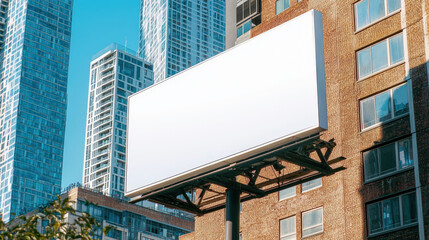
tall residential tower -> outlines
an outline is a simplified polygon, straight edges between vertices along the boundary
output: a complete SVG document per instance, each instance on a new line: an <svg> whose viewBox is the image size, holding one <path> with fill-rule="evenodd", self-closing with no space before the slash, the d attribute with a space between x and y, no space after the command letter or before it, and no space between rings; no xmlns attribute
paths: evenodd
<svg viewBox="0 0 429 240"><path fill-rule="evenodd" d="M125 166L126 140L127 108L127 97L136 92L153 84L153 66L140 58L135 56L134 52L124 47L117 44L112 44L95 55L91 64L90 73L86 136L84 167L83 182L84 186L95 190L116 198L123 198L124 192Z"/></svg>
<svg viewBox="0 0 429 240"><path fill-rule="evenodd" d="M72 12L72 0L1 0L0 5L0 60L1 64L0 93L0 208L4 220L9 221L13 217L51 200L60 192L61 184L67 97L67 83L71 30Z"/></svg>
<svg viewBox="0 0 429 240"><path fill-rule="evenodd" d="M196 0L170 0L166 1L150 0L141 0L139 55L154 65L154 81L158 82L221 52L225 49L225 0L208 0L204 1Z"/></svg>

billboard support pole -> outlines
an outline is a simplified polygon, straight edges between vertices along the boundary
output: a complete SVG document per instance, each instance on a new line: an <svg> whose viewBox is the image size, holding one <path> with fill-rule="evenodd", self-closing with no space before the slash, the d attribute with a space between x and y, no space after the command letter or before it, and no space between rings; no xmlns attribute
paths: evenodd
<svg viewBox="0 0 429 240"><path fill-rule="evenodd" d="M241 192L239 188L231 187L226 190L226 213L225 236L225 240L239 240L239 227L240 207L240 194Z"/></svg>

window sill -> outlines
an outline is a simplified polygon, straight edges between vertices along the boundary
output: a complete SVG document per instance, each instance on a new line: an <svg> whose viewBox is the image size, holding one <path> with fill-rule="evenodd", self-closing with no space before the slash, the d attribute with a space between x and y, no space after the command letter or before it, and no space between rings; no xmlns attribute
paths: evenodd
<svg viewBox="0 0 429 240"><path fill-rule="evenodd" d="M309 189L301 191L301 193L304 193L312 191L318 189L322 187L322 185Z"/></svg>
<svg viewBox="0 0 429 240"><path fill-rule="evenodd" d="M319 232L311 234L306 236L302 236L301 240L302 239L305 239L319 235L322 235L323 234L323 230L322 232Z"/></svg>
<svg viewBox="0 0 429 240"><path fill-rule="evenodd" d="M403 60L399 62L389 66L388 67L377 71L378 72L371 73L371 74L364 77L358 79L357 81L359 82L367 79L384 72L389 70L400 65L404 64L405 62L405 60Z"/></svg>
<svg viewBox="0 0 429 240"><path fill-rule="evenodd" d="M407 225L395 228L376 233L368 235L368 237L366 238L370 239L386 234L391 233L402 230L413 227L418 226L418 225L417 221L416 223L412 223Z"/></svg>
<svg viewBox="0 0 429 240"><path fill-rule="evenodd" d="M364 181L364 184L367 184L384 179L385 178L395 176L413 169L415 167L412 165L407 167L406 167L402 169L389 173L373 178L369 180Z"/></svg>
<svg viewBox="0 0 429 240"><path fill-rule="evenodd" d="M355 30L354 34L356 34L376 24L396 14L400 12L401 12L401 8L397 10L371 23L370 24L363 27L357 30ZM355 19L355 23L356 25L356 21ZM356 12L355 13L356 15Z"/></svg>
<svg viewBox="0 0 429 240"><path fill-rule="evenodd" d="M384 122L380 122L373 125L369 127L365 128L361 130L360 134L362 134L364 133L372 130L382 126L406 117L409 116L409 112L404 114L403 114L399 116L393 118L385 121Z"/></svg>
<svg viewBox="0 0 429 240"><path fill-rule="evenodd" d="M280 202L293 198L297 196L295 194L294 196L286 197L281 199L279 198L278 202Z"/></svg>

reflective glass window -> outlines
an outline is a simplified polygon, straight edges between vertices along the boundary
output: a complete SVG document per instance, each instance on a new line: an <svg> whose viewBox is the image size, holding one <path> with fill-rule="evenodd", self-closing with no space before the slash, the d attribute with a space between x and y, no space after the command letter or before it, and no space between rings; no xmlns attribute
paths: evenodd
<svg viewBox="0 0 429 240"><path fill-rule="evenodd" d="M387 145L382 146L365 152L363 152L364 168L364 175L366 181L391 173L395 172L413 165L413 160L411 142L411 138L406 138Z"/></svg>
<svg viewBox="0 0 429 240"><path fill-rule="evenodd" d="M398 87L393 88L381 93L371 97L361 100L361 115L362 129L365 129L374 125L377 123L384 122L403 115L409 113L408 104L407 85L405 84Z"/></svg>
<svg viewBox="0 0 429 240"><path fill-rule="evenodd" d="M281 220L280 223L280 240L296 240L296 217L294 216Z"/></svg>
<svg viewBox="0 0 429 240"><path fill-rule="evenodd" d="M354 5L355 15L356 30L361 29L385 17L389 14L393 13L401 8L401 0L363 0L358 2Z"/></svg>
<svg viewBox="0 0 429 240"><path fill-rule="evenodd" d="M369 235L377 233L395 229L417 222L417 217L415 192L393 197L367 205L367 220Z"/></svg>
<svg viewBox="0 0 429 240"><path fill-rule="evenodd" d="M323 207L318 209L313 210L306 212L305 211L302 215L302 236L305 237L313 235L319 233L323 232Z"/></svg>

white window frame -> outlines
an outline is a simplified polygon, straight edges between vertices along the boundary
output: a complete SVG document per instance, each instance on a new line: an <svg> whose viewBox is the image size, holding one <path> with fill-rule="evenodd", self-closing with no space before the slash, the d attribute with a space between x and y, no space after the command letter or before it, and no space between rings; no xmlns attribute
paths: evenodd
<svg viewBox="0 0 429 240"><path fill-rule="evenodd" d="M366 205L366 212L367 216L366 217L367 221L368 237L371 237L375 235L385 234L383 233L394 231L401 228L412 226L417 224L418 220L417 217L415 222L404 224L403 207L402 197L406 195L408 195L412 193L416 194L414 191L413 192L409 192L405 193L392 197L371 203ZM395 227L387 229L384 229L384 219L382 215L381 218L381 222L383 226L383 230L377 232L371 233L370 232L370 228L369 223L370 225L369 215L370 217L369 210L369 206L380 203L383 204L383 202L389 200L393 199L395 198L399 198L399 208L400 222L400 226Z"/></svg>
<svg viewBox="0 0 429 240"><path fill-rule="evenodd" d="M409 114L409 106L407 112L403 114L396 116L394 114L394 105L393 92L394 90L403 86L407 84L408 83L404 83L404 84L399 85L382 92L360 100L360 114L361 128L361 132L363 132L380 126L386 123L390 122L407 115ZM391 116L392 117L387 120L378 122L365 128L364 126L363 109L363 102L371 98L374 98L374 109L376 109L375 100L376 97L385 93L390 91L390 97L392 110L391 112Z"/></svg>
<svg viewBox="0 0 429 240"><path fill-rule="evenodd" d="M310 181L314 181L320 179L320 185L315 186L305 190L303 188L303 184L301 184L301 188L302 192L303 193L311 191L315 189L317 189L323 186L323 184L322 177L319 178L317 178Z"/></svg>
<svg viewBox="0 0 429 240"><path fill-rule="evenodd" d="M288 238L292 236L295 236L295 240L297 238L296 223L296 215L292 216L291 216L280 220L280 240L282 240ZM282 227L281 222L285 220L289 220L287 219L293 219L293 221L295 224L294 232L285 234L286 235L281 235L281 225Z"/></svg>
<svg viewBox="0 0 429 240"><path fill-rule="evenodd" d="M354 17L355 29L355 33L356 33L373 25L395 14L401 11L403 7L402 4L402 0L401 3L401 7L398 9L390 13L388 11L388 0L384 0L385 14L384 16L372 22L371 23L370 15L370 11L369 4L370 0L368 0L368 12L369 22L368 24L363 26L360 28L359 29L357 25L358 21L357 16L358 18L357 9L357 5L363 1L365 0L360 0L362 1L355 2L353 7L354 11Z"/></svg>
<svg viewBox="0 0 429 240"><path fill-rule="evenodd" d="M402 60L396 63L392 64L391 61L390 39L402 34L402 39L403 37L404 38L404 33L402 32L391 36L387 38L370 45L356 52L356 63L357 69L358 81L361 81L375 75L388 69L392 68L401 64L405 62L405 53L406 55L405 48L405 43L404 39L403 40L403 47L404 55ZM371 48L374 46L379 44L386 41L387 47L387 53L388 63L387 67L378 70L374 72L373 73L372 66L373 59L372 55L372 51ZM360 77L359 64L359 53L362 52L368 49L370 49L370 59L371 73L365 76Z"/></svg>
<svg viewBox="0 0 429 240"><path fill-rule="evenodd" d="M413 164L400 168L399 149L399 142L405 141L408 140L409 144L409 149L411 156L408 156L412 158L412 141L410 137L407 138L404 138L388 144L369 150L362 153L362 157L364 166L364 182L366 183L383 178L387 176L395 174L402 171L408 170L414 167L414 159L412 159L413 163ZM372 151L377 150L377 155L378 159L376 160L380 161L381 151L380 153L379 149L391 144L395 144L395 156L396 170L386 173L367 179L366 176L366 164L365 157L364 153ZM379 162L377 163L380 164Z"/></svg>
<svg viewBox="0 0 429 240"><path fill-rule="evenodd" d="M324 228L323 224L324 220L323 207L319 207L302 213L302 238L307 237L313 236L324 232ZM314 225L310 227L304 228L304 215L306 214L310 214L312 212L317 211L320 210L322 211L322 220L320 224ZM312 233L307 235L304 235L304 232L305 230L317 227L319 226L323 226L322 227L321 231Z"/></svg>
<svg viewBox="0 0 429 240"><path fill-rule="evenodd" d="M279 197L279 201L281 201L292 198L296 196L296 186L292 186L294 187L290 187L279 191ZM281 195L280 193L283 191L290 189L291 189L293 188L295 189L295 193L293 195L282 198L281 199Z"/></svg>

